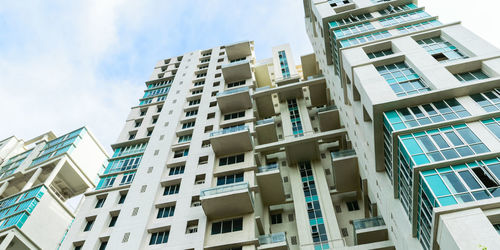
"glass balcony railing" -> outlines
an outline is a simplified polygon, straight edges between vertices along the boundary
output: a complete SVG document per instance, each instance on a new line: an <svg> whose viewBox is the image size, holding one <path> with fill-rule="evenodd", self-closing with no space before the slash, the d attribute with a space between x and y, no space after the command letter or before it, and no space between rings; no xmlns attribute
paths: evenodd
<svg viewBox="0 0 500 250"><path fill-rule="evenodd" d="M241 125L239 126L227 128L221 129L223 130L215 131L210 133L210 137L227 134L231 133L236 132L242 131L249 130L249 127L246 125Z"/></svg>
<svg viewBox="0 0 500 250"><path fill-rule="evenodd" d="M208 196L225 193L242 190L248 190L249 186L250 185L246 182L241 182L243 183L237 183L209 188L201 190L200 194L200 198L203 197Z"/></svg>
<svg viewBox="0 0 500 250"><path fill-rule="evenodd" d="M286 236L285 232L279 232L281 233L276 233L268 235L263 235L258 237L258 238L260 245L277 243L286 242Z"/></svg>
<svg viewBox="0 0 500 250"><path fill-rule="evenodd" d="M217 93L216 97L230 95L232 94L244 92L249 90L249 87L247 86L238 88L235 89L227 90L223 92Z"/></svg>
<svg viewBox="0 0 500 250"><path fill-rule="evenodd" d="M279 168L279 167L277 163L273 163L275 164L271 164L263 166L258 167L258 171L259 173L271 171L280 169Z"/></svg>
<svg viewBox="0 0 500 250"><path fill-rule="evenodd" d="M344 150L333 152L331 152L331 155L332 159L340 158L350 156L356 155L356 151L353 149L347 149L349 150Z"/></svg>
<svg viewBox="0 0 500 250"><path fill-rule="evenodd" d="M249 60L245 58L241 58L243 59L236 59L235 61L231 61L230 63L223 65L223 68L230 67L242 64L249 63Z"/></svg>
<svg viewBox="0 0 500 250"><path fill-rule="evenodd" d="M308 75L307 80L310 80L324 77L325 76L321 74L317 74L319 75L309 76Z"/></svg>
<svg viewBox="0 0 500 250"><path fill-rule="evenodd" d="M354 220L353 223L354 230L355 232L359 230L385 225L385 223L382 217L380 216L376 217L369 218Z"/></svg>
<svg viewBox="0 0 500 250"><path fill-rule="evenodd" d="M274 122L274 118L272 117L270 118L269 118L257 121L256 124L256 125L260 125L269 124Z"/></svg>
<svg viewBox="0 0 500 250"><path fill-rule="evenodd" d="M318 113L332 110L336 110L338 109L337 106L333 105L328 106L319 108L317 108L317 111Z"/></svg>

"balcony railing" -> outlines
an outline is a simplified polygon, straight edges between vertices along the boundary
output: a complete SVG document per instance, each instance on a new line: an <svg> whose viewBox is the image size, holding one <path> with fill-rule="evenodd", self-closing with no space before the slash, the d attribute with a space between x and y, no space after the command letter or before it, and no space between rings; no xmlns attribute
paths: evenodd
<svg viewBox="0 0 500 250"><path fill-rule="evenodd" d="M321 74L317 74L319 75L309 76L308 75L307 80L313 80L311 79L321 78L325 76Z"/></svg>
<svg viewBox="0 0 500 250"><path fill-rule="evenodd" d="M227 95L231 95L232 94L244 92L249 90L249 87L247 86L238 88L235 89L227 90L223 92L217 93L216 97L217 96L218 97Z"/></svg>
<svg viewBox="0 0 500 250"><path fill-rule="evenodd" d="M333 110L337 110L338 108L338 107L334 105L331 105L329 106L318 108L317 109L318 114L320 112L321 112Z"/></svg>
<svg viewBox="0 0 500 250"><path fill-rule="evenodd" d="M248 59L245 58L241 59L237 59L233 61L229 61L231 62L222 66L223 68L230 67L242 64L245 64L251 62Z"/></svg>
<svg viewBox="0 0 500 250"><path fill-rule="evenodd" d="M350 156L356 155L356 151L353 149L349 149L347 150L338 151L334 152L331 152L331 155L332 159L340 158Z"/></svg>
<svg viewBox="0 0 500 250"><path fill-rule="evenodd" d="M354 231L356 232L356 231L368 228L386 225L382 217L379 216L377 217L368 218L355 220L353 222Z"/></svg>
<svg viewBox="0 0 500 250"><path fill-rule="evenodd" d="M227 128L225 128L221 130L212 132L210 133L210 137L232 133L247 130L249 130L249 127L246 125L242 125L240 126L233 127Z"/></svg>
<svg viewBox="0 0 500 250"><path fill-rule="evenodd" d="M258 238L260 245L277 243L286 242L286 236L285 232L279 232L281 233L276 233L268 235L263 235L258 237Z"/></svg>
<svg viewBox="0 0 500 250"><path fill-rule="evenodd" d="M243 58L233 59L235 60L230 60L230 63L239 62L237 61L242 61L246 60L246 57L241 57Z"/></svg>
<svg viewBox="0 0 500 250"><path fill-rule="evenodd" d="M274 118L272 117L270 118L269 118L257 121L256 124L256 125L260 125L272 123L274 122Z"/></svg>
<svg viewBox="0 0 500 250"><path fill-rule="evenodd" d="M256 92L262 91L272 88L269 86L263 86L265 87L260 87L255 89Z"/></svg>
<svg viewBox="0 0 500 250"><path fill-rule="evenodd" d="M258 171L259 173L271 171L279 169L279 167L277 163L275 163L273 164L267 165L258 167Z"/></svg>
<svg viewBox="0 0 500 250"><path fill-rule="evenodd" d="M201 190L200 194L200 198L213 195L225 193L242 190L248 190L249 186L250 185L246 182L241 182L243 183L237 183L226 185L210 188L205 189ZM252 202L253 204L253 199Z"/></svg>

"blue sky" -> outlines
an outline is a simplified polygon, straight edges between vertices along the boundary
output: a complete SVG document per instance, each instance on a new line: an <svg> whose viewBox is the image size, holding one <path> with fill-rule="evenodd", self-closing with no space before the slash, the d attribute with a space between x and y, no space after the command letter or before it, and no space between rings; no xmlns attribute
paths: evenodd
<svg viewBox="0 0 500 250"><path fill-rule="evenodd" d="M28 4L23 1L3 1L0 7L0 111L4 121L0 125L0 139L13 135L26 139L50 130L61 134L86 124L107 149L116 139L132 106L137 104L144 88L144 83L149 77L155 64L158 60L183 54L190 51L208 48L243 40L254 40L257 59L269 57L273 45L290 43L298 62L300 55L313 52L304 29L302 0L261 0L245 1L241 0L179 1L128 1L124 0L54 1L33 0ZM458 4L462 1L444 0L419 0L420 5L426 5L430 14L440 14L444 22L462 20L465 25L498 46L500 39L498 32L491 32L485 22L498 23L496 11L498 6L481 10L481 6L500 5L487 0L475 0L474 5ZM467 13L481 13L481 19L476 16Z"/></svg>

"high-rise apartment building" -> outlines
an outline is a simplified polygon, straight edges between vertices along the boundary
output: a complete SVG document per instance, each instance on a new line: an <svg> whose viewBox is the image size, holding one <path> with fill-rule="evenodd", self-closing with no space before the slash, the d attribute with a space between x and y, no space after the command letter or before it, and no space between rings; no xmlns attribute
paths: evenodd
<svg viewBox="0 0 500 250"><path fill-rule="evenodd" d="M60 249L212 249L217 250L286 249L471 249L482 246L493 249L500 246L500 199L500 140L499 50L456 23L443 24L416 5L416 1L344 0L315 1L304 0L306 28L315 52L301 57L301 65L296 65L290 47L286 45L274 47L271 58L255 61L253 42L247 41L184 54L158 62L137 106L133 106L117 142L112 146L114 154L103 172L96 189L85 194L85 200Z"/></svg>
<svg viewBox="0 0 500 250"><path fill-rule="evenodd" d="M24 141L13 136L0 141L0 249L14 250L37 249L57 249L68 228L75 216L75 207L82 195L87 189L95 187L94 181L100 168L107 163L108 156L92 134L84 127L58 137L50 131L28 141Z"/></svg>
<svg viewBox="0 0 500 250"><path fill-rule="evenodd" d="M340 118L349 136L350 143L355 150L359 166L360 197L369 216L377 218L386 225L386 233L397 249L496 249L500 248L500 148L500 50L465 28L459 22L443 23L414 1L396 0L330 0L326 1L304 0L306 29L332 100L339 109ZM375 231L376 227L362 229Z"/></svg>

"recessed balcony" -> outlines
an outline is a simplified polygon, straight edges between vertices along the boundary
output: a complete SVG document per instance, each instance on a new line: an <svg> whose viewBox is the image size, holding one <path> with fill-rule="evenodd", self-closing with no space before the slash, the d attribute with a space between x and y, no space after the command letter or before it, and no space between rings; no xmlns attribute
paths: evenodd
<svg viewBox="0 0 500 250"><path fill-rule="evenodd" d="M382 217L371 217L373 218L368 218L356 220L353 221L354 233L354 237L355 245L369 244L370 243L379 242L388 240L388 231L384 221Z"/></svg>
<svg viewBox="0 0 500 250"><path fill-rule="evenodd" d="M244 42L239 42L228 45L225 46L226 53L229 60L232 60L252 55L252 48L251 43L250 41L246 41Z"/></svg>
<svg viewBox="0 0 500 250"><path fill-rule="evenodd" d="M282 177L280 171L279 166L276 162L275 164L266 165L264 166L258 167L258 172L256 175L263 201L268 205L271 205L283 203L285 200L285 194L283 185L282 181Z"/></svg>
<svg viewBox="0 0 500 250"><path fill-rule="evenodd" d="M239 88L227 90L223 92L218 93L216 96L219 108L223 114L237 111L247 109L252 107L252 101L250 95L249 86Z"/></svg>
<svg viewBox="0 0 500 250"><path fill-rule="evenodd" d="M253 144L251 136L249 127L245 125L240 126L232 127L216 131L210 133L210 141L213 149L216 155L226 155L236 153L249 151L253 149Z"/></svg>
<svg viewBox="0 0 500 250"><path fill-rule="evenodd" d="M332 106L321 107L323 108L317 108L317 113L319 118L320 126L320 130L323 131L327 131L337 129L341 128L340 127L339 109L334 105L330 105Z"/></svg>
<svg viewBox="0 0 500 250"><path fill-rule="evenodd" d="M287 250L288 246L285 232L279 232L281 233L276 233L272 234L259 236L258 238L260 246L256 249L261 250L265 250L263 249L270 250Z"/></svg>
<svg viewBox="0 0 500 250"><path fill-rule="evenodd" d="M214 219L235 216L246 214L254 211L254 201L247 182L238 183L210 188L201 190L200 195L201 204L206 216L212 219Z"/></svg>
<svg viewBox="0 0 500 250"><path fill-rule="evenodd" d="M256 123L255 130L257 134L258 143L260 144L264 144L268 143L275 142L278 140L275 122L275 119L273 117L266 119L257 121Z"/></svg>
<svg viewBox="0 0 500 250"><path fill-rule="evenodd" d="M232 62L228 64L222 65L222 69L221 67L222 72L225 82L231 82L239 80L243 80L247 79L252 78L252 71L250 63L250 61L246 59L245 60L241 60Z"/></svg>

